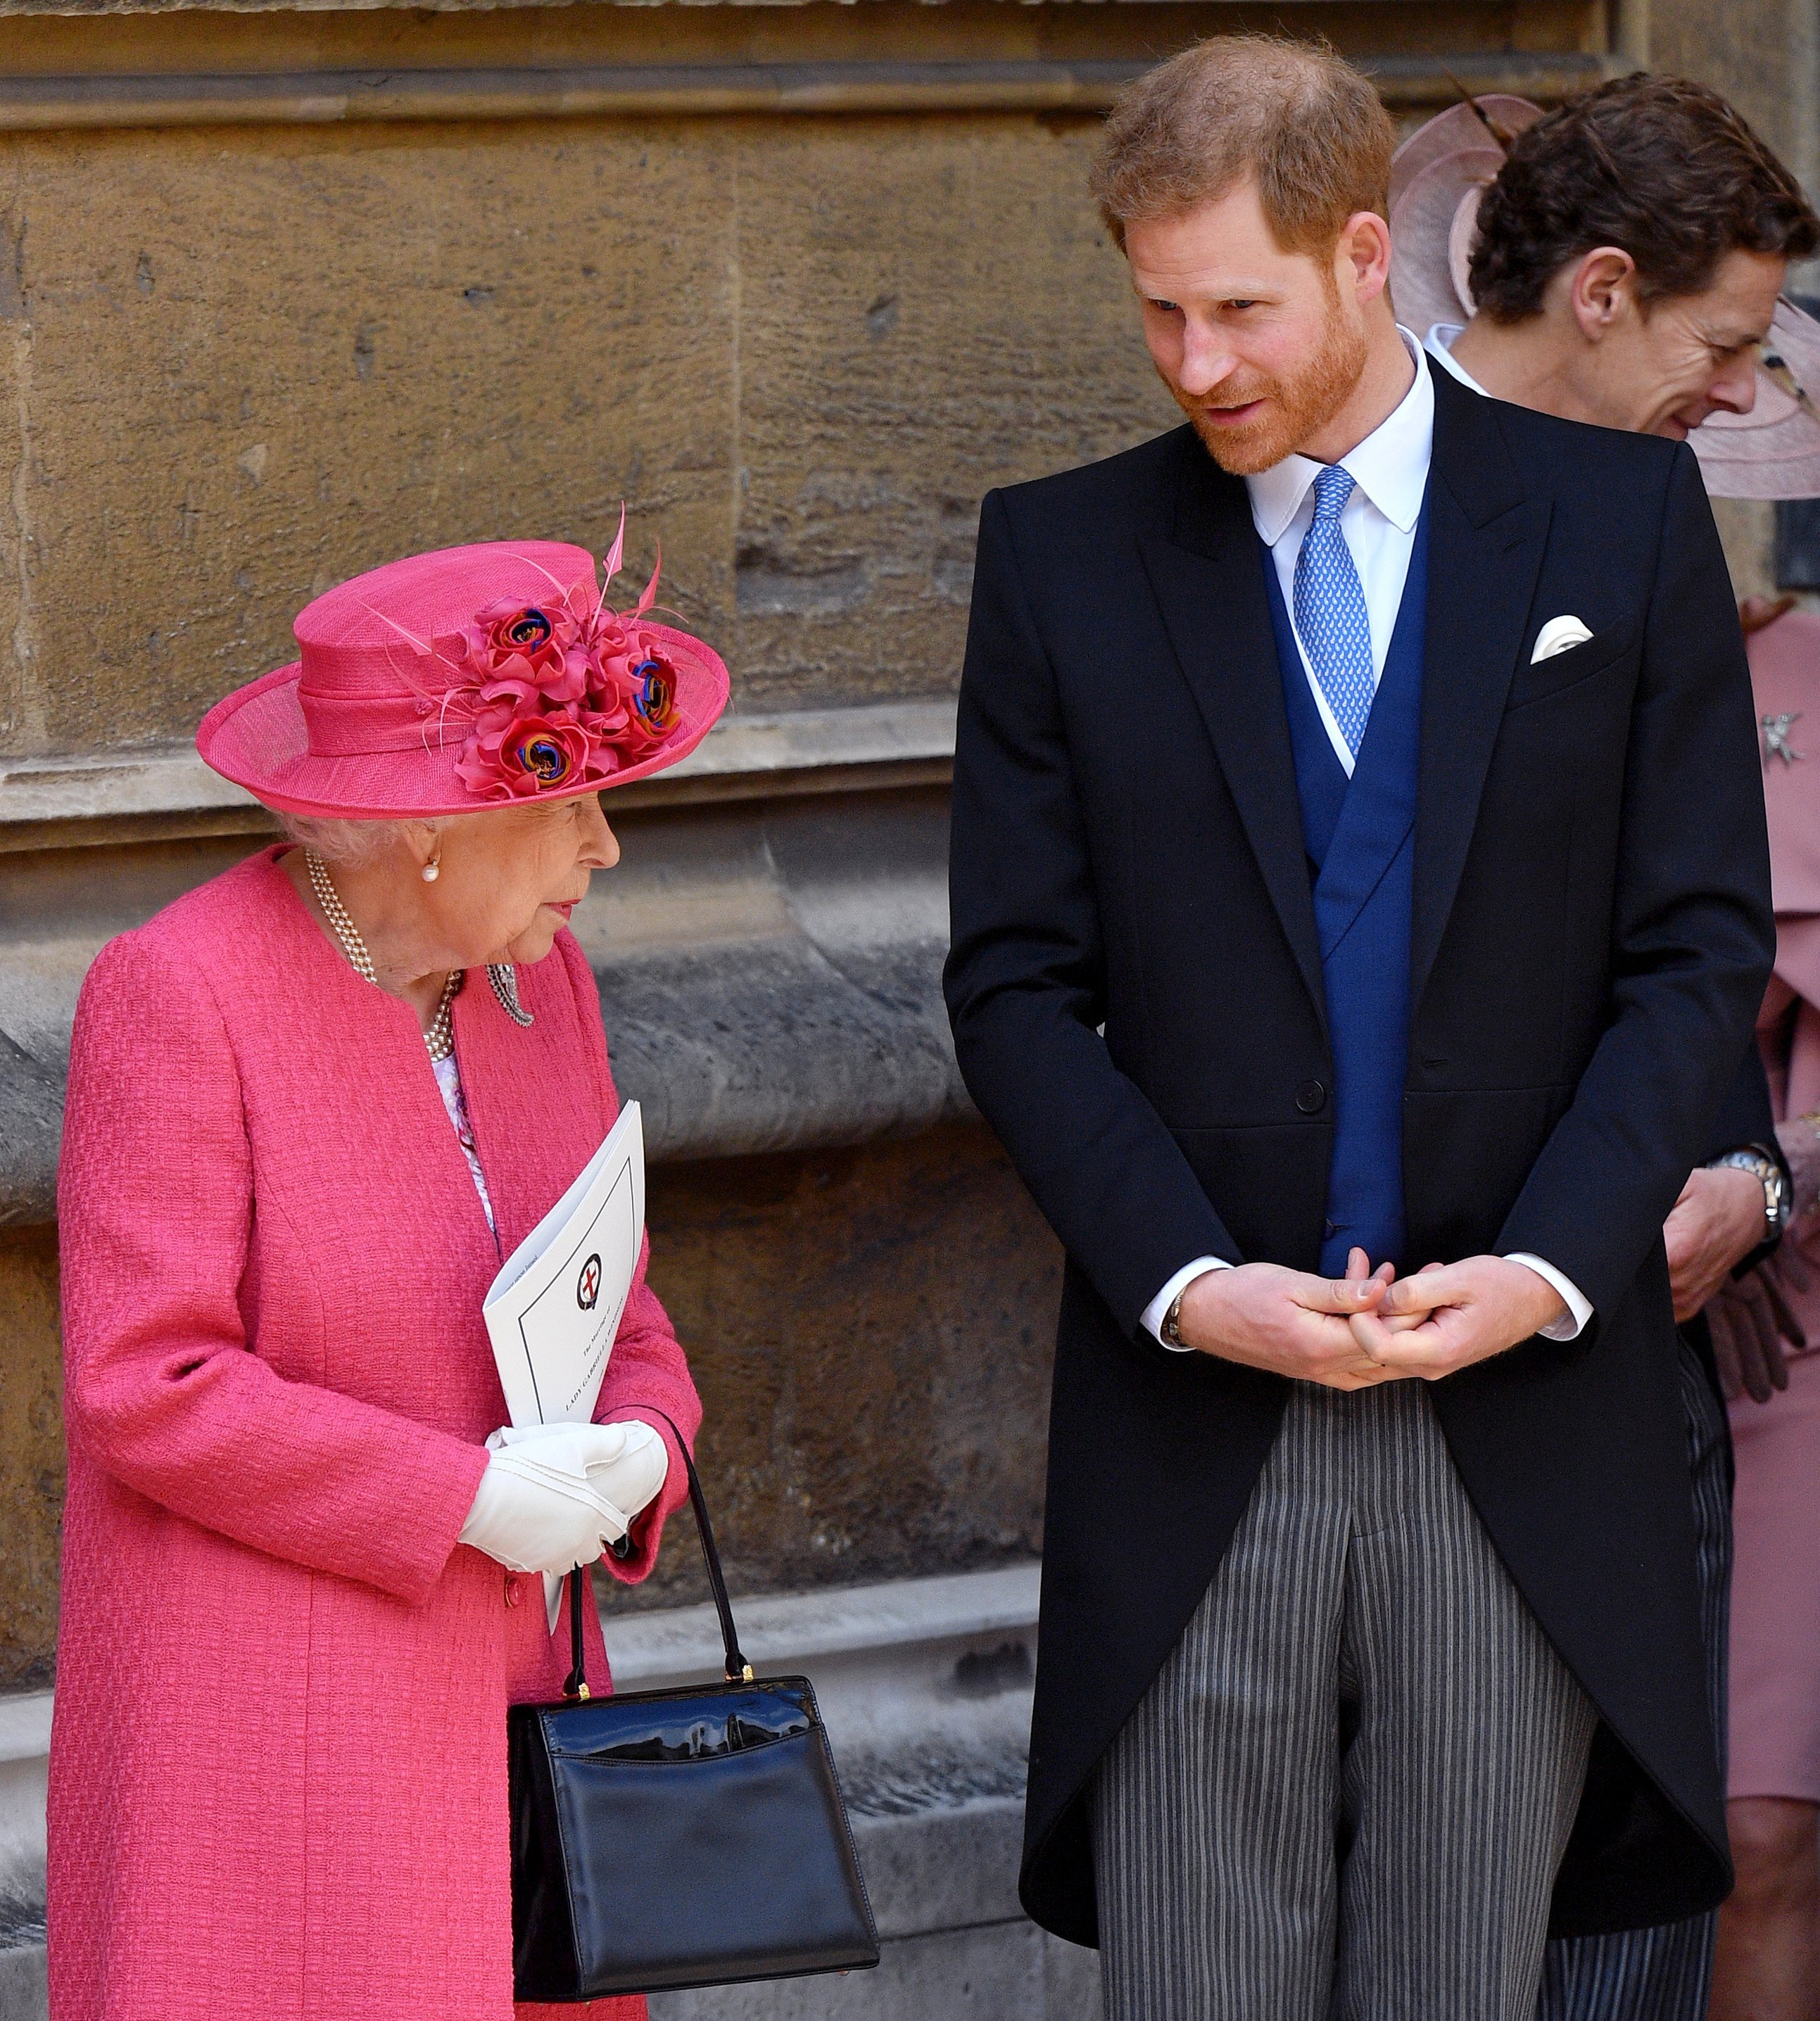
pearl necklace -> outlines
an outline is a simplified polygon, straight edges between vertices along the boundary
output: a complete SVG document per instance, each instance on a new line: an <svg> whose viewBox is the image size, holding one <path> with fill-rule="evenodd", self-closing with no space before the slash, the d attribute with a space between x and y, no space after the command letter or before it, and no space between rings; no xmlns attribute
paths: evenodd
<svg viewBox="0 0 1820 2021"><path fill-rule="evenodd" d="M305 850L305 861L313 891L324 914L357 974L369 983L378 987L375 970L366 945L334 887L324 861L315 851ZM432 1062L447 1059L454 1051L451 1018L453 1002L462 984L462 970L450 970L432 1025L422 1035Z"/></svg>

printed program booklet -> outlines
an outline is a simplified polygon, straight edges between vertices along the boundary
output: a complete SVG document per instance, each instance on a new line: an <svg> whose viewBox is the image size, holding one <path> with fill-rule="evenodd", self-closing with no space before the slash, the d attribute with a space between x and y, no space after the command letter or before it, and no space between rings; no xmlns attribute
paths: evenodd
<svg viewBox="0 0 1820 2021"><path fill-rule="evenodd" d="M639 1258L644 1229L645 1183L640 1105L628 1102L603 1143L578 1178L503 1265L489 1290L483 1309L512 1426L588 1422L592 1415Z"/></svg>
<svg viewBox="0 0 1820 2021"><path fill-rule="evenodd" d="M636 1101L626 1103L604 1142L578 1178L503 1265L490 1288L483 1308L512 1428L590 1421L636 1269L644 1233L645 1185L640 1110ZM560 1575L544 1575L549 1629L554 1633L564 1582Z"/></svg>

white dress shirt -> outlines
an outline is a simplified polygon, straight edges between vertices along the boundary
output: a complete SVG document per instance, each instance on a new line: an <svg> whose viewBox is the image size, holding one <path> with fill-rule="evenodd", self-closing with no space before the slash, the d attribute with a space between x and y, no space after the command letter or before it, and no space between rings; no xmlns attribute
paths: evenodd
<svg viewBox="0 0 1820 2021"><path fill-rule="evenodd" d="M1427 357L1413 333L1399 326L1415 367L1412 385L1391 413L1340 461L1355 482L1340 515L1340 528L1359 572L1371 635L1374 685L1381 679L1402 596L1432 458L1434 399ZM1315 511L1314 485L1324 465L1293 453L1275 466L1246 479L1254 525L1270 550L1294 630L1293 572ZM1564 1341L1576 1338L1592 1316L1592 1305L1566 1276L1534 1254L1515 1252L1507 1259L1528 1265L1546 1280L1570 1309L1542 1331L1545 1338ZM1161 1342L1161 1324L1176 1297L1193 1280L1212 1269L1234 1267L1223 1259L1202 1256L1186 1265L1166 1282L1143 1313L1142 1324ZM1335 753L1349 777L1355 761L1317 679L1298 633L1296 640L1309 688ZM1472 384L1443 351L1439 362L1456 377Z"/></svg>
<svg viewBox="0 0 1820 2021"><path fill-rule="evenodd" d="M1431 326L1424 348L1455 381L1475 392L1487 397L1486 389L1462 367L1452 355L1453 344L1465 329L1464 325L1439 322Z"/></svg>

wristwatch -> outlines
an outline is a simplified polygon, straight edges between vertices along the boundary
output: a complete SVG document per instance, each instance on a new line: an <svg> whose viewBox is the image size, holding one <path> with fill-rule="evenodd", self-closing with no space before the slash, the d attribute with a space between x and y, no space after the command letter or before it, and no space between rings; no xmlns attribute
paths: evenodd
<svg viewBox="0 0 1820 2021"><path fill-rule="evenodd" d="M1759 1178L1763 1189L1766 1240L1774 1240L1783 1233L1789 1215L1785 1178L1781 1165L1761 1149L1745 1147L1710 1161L1709 1169L1734 1167L1750 1172Z"/></svg>
<svg viewBox="0 0 1820 2021"><path fill-rule="evenodd" d="M1161 1320L1158 1329L1159 1338L1165 1346L1173 1349L1184 1349L1187 1344L1182 1339L1179 1328L1179 1320L1187 1286L1178 1292Z"/></svg>

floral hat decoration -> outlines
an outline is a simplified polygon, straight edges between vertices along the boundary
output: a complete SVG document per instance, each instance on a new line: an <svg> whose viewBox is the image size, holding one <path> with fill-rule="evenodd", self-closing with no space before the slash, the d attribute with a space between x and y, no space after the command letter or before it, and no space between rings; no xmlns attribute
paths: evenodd
<svg viewBox="0 0 1820 2021"><path fill-rule="evenodd" d="M556 542L493 543L441 550L394 562L344 583L308 605L294 621L301 658L229 694L210 711L198 730L197 748L207 764L268 803L294 813L352 818L425 818L614 788L665 769L692 751L726 708L730 681L724 661L703 642L651 617L658 572L629 611L615 610L605 599L623 557L624 512L600 582L588 550Z"/></svg>

